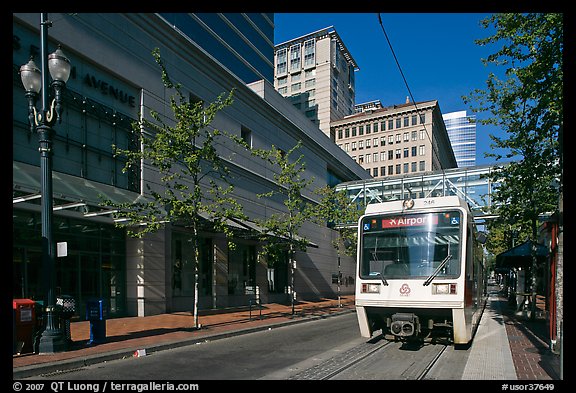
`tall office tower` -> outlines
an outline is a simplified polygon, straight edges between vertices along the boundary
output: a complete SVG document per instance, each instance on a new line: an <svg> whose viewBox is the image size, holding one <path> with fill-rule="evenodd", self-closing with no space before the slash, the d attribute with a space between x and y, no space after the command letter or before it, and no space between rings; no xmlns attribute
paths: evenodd
<svg viewBox="0 0 576 393"><path fill-rule="evenodd" d="M264 79L272 84L274 66L273 62L274 48L273 40L274 34L274 15L270 13L160 13L162 17L190 39L192 44L199 46L218 62L245 83L250 83Z"/></svg>
<svg viewBox="0 0 576 393"><path fill-rule="evenodd" d="M354 113L355 95L355 83L354 72L359 69L334 27L330 26L315 32L285 42L275 46L275 66L274 85L277 91L284 96L289 98L293 105L300 110L334 141L335 137L330 134L330 122Z"/></svg>
<svg viewBox="0 0 576 393"><path fill-rule="evenodd" d="M476 162L476 130L475 115L466 116L466 111L459 111L443 114L443 117L450 141L459 167L475 166Z"/></svg>
<svg viewBox="0 0 576 393"><path fill-rule="evenodd" d="M453 168L457 166L437 100L415 103L408 102L387 107L381 107L378 102L356 105L357 113L332 122L331 128L336 137L336 143L365 169L374 178Z"/></svg>

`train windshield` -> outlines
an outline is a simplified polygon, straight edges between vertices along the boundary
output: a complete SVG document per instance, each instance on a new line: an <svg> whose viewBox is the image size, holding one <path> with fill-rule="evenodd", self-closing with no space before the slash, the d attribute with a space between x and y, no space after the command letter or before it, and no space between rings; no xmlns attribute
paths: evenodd
<svg viewBox="0 0 576 393"><path fill-rule="evenodd" d="M363 217L361 225L360 274L362 278L400 279L410 278L432 279L431 277L448 277L453 278L460 275L460 250L462 231L462 214L458 209L436 213L419 213L396 215L383 215Z"/></svg>

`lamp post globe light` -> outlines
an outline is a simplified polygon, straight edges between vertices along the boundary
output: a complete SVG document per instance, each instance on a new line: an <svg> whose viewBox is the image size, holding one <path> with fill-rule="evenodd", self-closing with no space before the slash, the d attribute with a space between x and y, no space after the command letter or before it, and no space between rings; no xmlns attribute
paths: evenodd
<svg viewBox="0 0 576 393"><path fill-rule="evenodd" d="M52 353L66 350L66 341L59 325L59 316L56 310L55 293L55 250L52 225L53 209L52 178L52 135L54 131L52 127L56 121L61 122L62 102L62 92L70 75L71 65L59 47L53 54L47 55L47 30L51 25L46 13L41 13L41 72L32 59L20 68L20 75L26 92L25 95L28 101L30 128L38 133L40 158L41 180L42 264L46 282L45 313L45 327L40 337L38 353ZM36 101L41 92L41 111L36 111ZM49 104L49 90L53 90L53 99ZM47 68L52 78L52 82L48 84L48 75Z"/></svg>

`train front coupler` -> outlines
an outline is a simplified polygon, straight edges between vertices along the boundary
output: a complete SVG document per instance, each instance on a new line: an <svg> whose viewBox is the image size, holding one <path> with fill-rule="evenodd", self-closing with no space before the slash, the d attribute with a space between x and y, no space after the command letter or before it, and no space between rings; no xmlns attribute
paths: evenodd
<svg viewBox="0 0 576 393"><path fill-rule="evenodd" d="M390 329L390 331L393 335L404 338L416 336L421 332L419 317L412 313L396 313L391 316L391 318L387 318L387 324Z"/></svg>

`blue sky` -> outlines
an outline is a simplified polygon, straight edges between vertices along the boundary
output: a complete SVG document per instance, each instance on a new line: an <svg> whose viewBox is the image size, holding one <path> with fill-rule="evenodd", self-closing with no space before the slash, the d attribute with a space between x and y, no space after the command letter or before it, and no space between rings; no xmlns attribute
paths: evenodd
<svg viewBox="0 0 576 393"><path fill-rule="evenodd" d="M491 15L482 13L380 13L382 23L415 101L438 100L443 113L466 110L468 114L472 114L469 106L465 105L461 97L478 88L484 89L490 71L500 74L496 68L484 66L481 60L497 50L494 46L483 47L475 44L474 40L494 35L493 27L486 29L480 25L480 21ZM376 13L275 13L275 45L333 25L359 67L356 73L356 104L379 99L384 106L404 103L409 93L381 27ZM495 164L494 158L484 158L484 152L491 151L489 134L502 135L498 128L477 124L476 165ZM476 114L477 119L487 118L488 114Z"/></svg>

